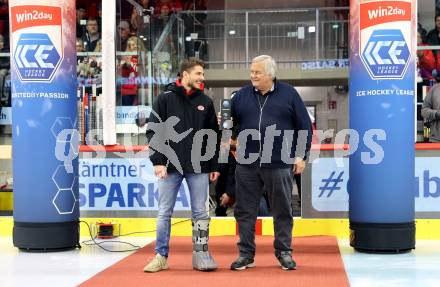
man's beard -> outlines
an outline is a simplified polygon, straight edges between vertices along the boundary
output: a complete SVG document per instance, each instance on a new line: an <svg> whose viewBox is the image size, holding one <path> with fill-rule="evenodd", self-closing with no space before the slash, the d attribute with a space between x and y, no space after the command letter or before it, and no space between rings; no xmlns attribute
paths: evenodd
<svg viewBox="0 0 440 287"><path fill-rule="evenodd" d="M191 79L190 77L189 85L191 89L195 90L200 89L200 88L196 86L196 81Z"/></svg>

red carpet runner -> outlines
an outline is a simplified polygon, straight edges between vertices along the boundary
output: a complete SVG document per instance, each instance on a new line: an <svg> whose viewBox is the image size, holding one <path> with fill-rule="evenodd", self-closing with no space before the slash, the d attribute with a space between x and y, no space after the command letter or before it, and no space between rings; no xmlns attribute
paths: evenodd
<svg viewBox="0 0 440 287"><path fill-rule="evenodd" d="M257 245L257 251L255 261L257 267L241 271L230 271L229 266L237 257L236 244L238 237L230 237L210 237L210 249L219 266L219 270L212 272L202 272L193 270L191 263L192 245L190 237L176 237L171 239L169 261L169 270L151 274L142 272L143 268L154 255L154 242L108 268L80 285L84 287L97 286L101 287L120 286L126 287L133 286L144 286L215 287L231 287L235 286L244 287L267 287L271 286L284 287L318 286L333 287L350 286L344 269L336 238L324 236L294 238L294 258L298 265L297 271L282 271L273 253L273 236L258 236L256 241Z"/></svg>

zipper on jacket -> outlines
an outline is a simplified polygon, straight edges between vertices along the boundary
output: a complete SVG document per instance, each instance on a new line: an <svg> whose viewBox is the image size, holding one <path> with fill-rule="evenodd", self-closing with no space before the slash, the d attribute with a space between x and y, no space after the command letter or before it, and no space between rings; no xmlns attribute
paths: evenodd
<svg viewBox="0 0 440 287"><path fill-rule="evenodd" d="M268 99L269 95L269 93L266 97L265 102L264 100L262 107L260 101L260 97L257 93L257 97L260 110L259 123L259 150L260 164L260 168L262 165L261 160L262 154L261 137L261 129L262 113L265 105Z"/></svg>

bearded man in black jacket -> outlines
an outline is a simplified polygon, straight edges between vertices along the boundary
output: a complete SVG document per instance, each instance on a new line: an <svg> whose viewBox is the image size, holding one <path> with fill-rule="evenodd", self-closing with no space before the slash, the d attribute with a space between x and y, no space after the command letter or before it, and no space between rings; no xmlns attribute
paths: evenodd
<svg viewBox="0 0 440 287"><path fill-rule="evenodd" d="M183 61L180 71L180 79L168 85L163 93L159 95L153 105L149 120L147 131L147 138L150 150L155 152L149 156L154 168L155 174L158 178L159 207L157 219L156 248L155 246L156 257L144 268L144 272L157 272L168 268L167 260L168 256L171 224L171 217L182 180L186 180L190 195L191 203L193 234L193 255L192 260L193 268L202 271L216 270L217 265L208 250L209 221L210 221L207 204L209 181L216 181L219 175L217 171L218 154L217 150L219 129L212 100L203 93L204 69L204 64L200 59L191 58Z"/></svg>

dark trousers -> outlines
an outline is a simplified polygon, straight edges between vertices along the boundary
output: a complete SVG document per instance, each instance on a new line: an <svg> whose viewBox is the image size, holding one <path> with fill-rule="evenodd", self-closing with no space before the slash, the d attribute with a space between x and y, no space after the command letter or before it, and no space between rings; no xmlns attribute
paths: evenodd
<svg viewBox="0 0 440 287"><path fill-rule="evenodd" d="M301 201L301 174L294 174L294 179L297 186L299 198L300 203Z"/></svg>
<svg viewBox="0 0 440 287"><path fill-rule="evenodd" d="M236 204L234 214L238 224L238 230L240 239L237 245L241 257L254 258L256 246L255 245L255 226L260 200L263 194L264 189L267 193L274 221L274 229L275 239L274 241L275 255L282 251L292 251L291 247L293 222L292 211L292 192L293 182L292 173L290 168L281 168L275 169L248 167L241 165L237 165L236 170Z"/></svg>

